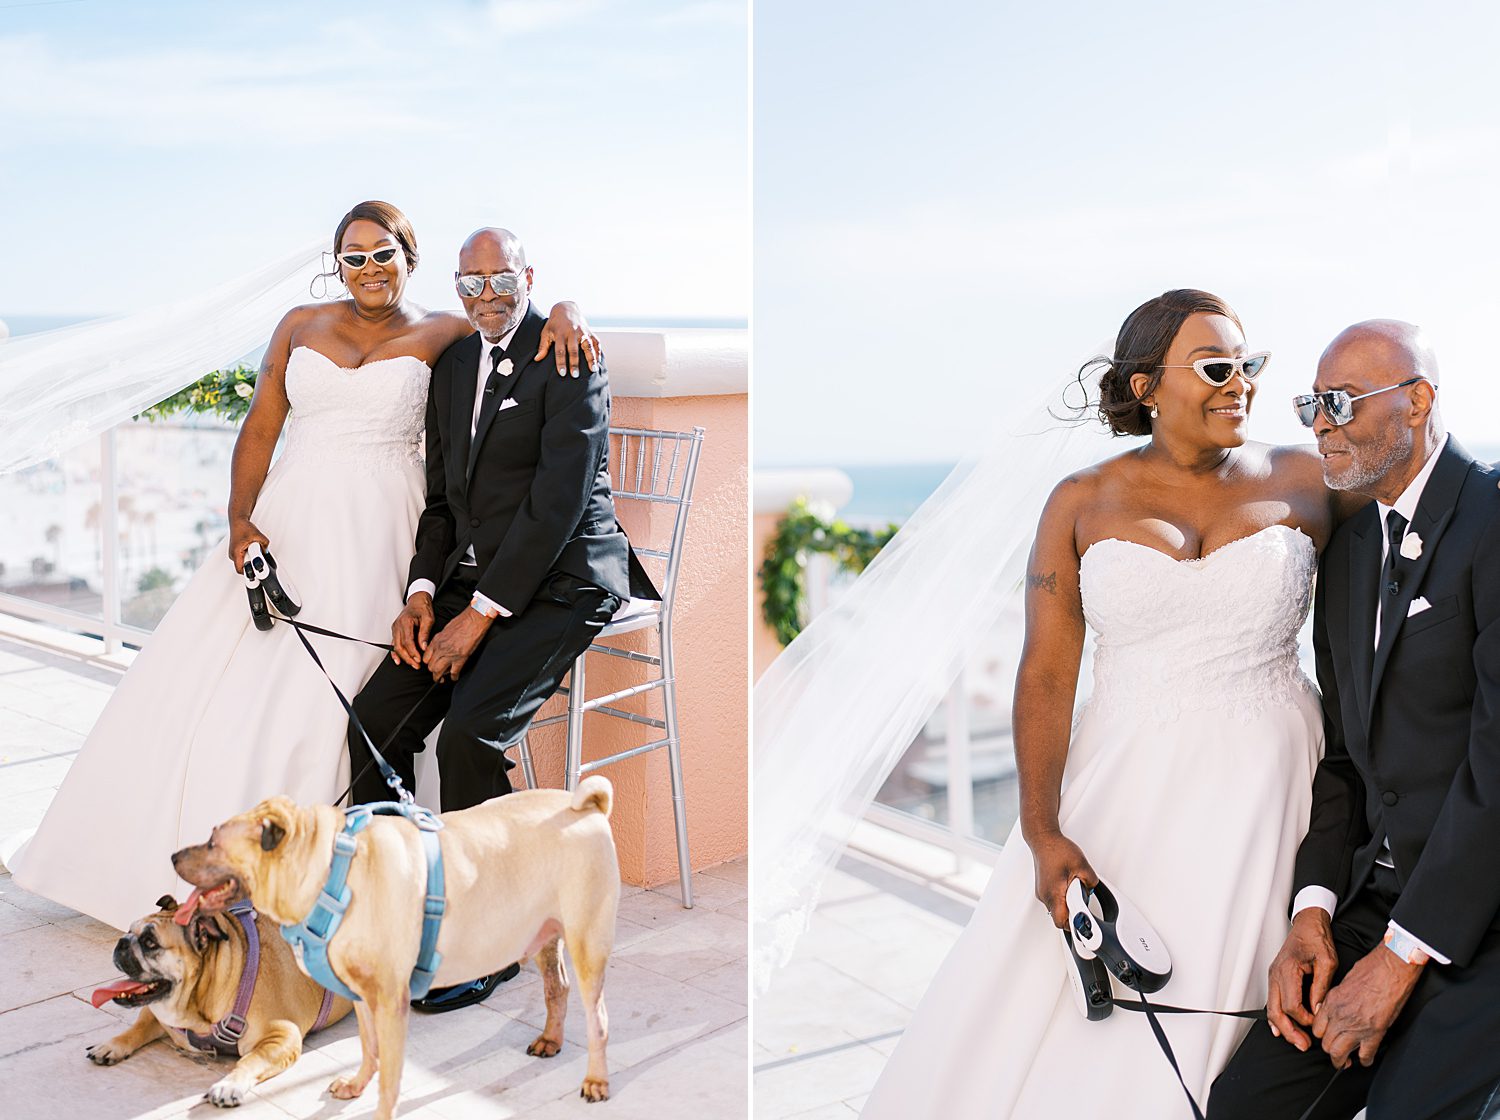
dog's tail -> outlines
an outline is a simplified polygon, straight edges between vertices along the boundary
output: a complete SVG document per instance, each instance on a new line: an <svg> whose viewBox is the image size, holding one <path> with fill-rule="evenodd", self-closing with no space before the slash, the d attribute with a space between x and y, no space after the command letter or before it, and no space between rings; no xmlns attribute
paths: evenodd
<svg viewBox="0 0 1500 1120"><path fill-rule="evenodd" d="M581 781L574 792L571 809L578 812L596 810L607 818L611 812L613 795L612 786L609 780L601 775L591 775Z"/></svg>

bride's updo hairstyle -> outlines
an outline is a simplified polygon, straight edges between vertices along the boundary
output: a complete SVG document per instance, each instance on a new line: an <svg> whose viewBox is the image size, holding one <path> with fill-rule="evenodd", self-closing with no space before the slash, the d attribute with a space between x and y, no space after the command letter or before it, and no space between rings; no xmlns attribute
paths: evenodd
<svg viewBox="0 0 1500 1120"><path fill-rule="evenodd" d="M330 293L330 281L342 281L341 265L337 258L347 229L354 221L365 220L378 224L395 238L402 250L409 274L415 270L419 260L419 253L414 231L410 222L400 209L390 203L375 200L358 203L338 223L333 240L332 268L315 276L308 289L317 298L327 298ZM318 287L320 280L322 291Z"/></svg>
<svg viewBox="0 0 1500 1120"><path fill-rule="evenodd" d="M400 245L407 263L408 273L412 273L420 260L415 234L410 222L400 209L387 202L372 200L362 202L353 207L339 222L334 236L333 249L335 255L342 250L342 241L349 225L358 220L366 220L376 223L389 232Z"/></svg>
<svg viewBox="0 0 1500 1120"><path fill-rule="evenodd" d="M1236 313L1219 297L1197 289L1178 289L1168 291L1144 303L1131 312L1120 328L1111 359L1100 358L1086 364L1079 372L1081 382L1095 366L1104 366L1099 381L1098 415L1115 435L1145 436L1152 432L1149 410L1141 401L1155 392L1164 374L1162 364L1175 337L1189 316L1202 313L1223 315L1240 326ZM1132 390L1131 379L1137 372L1148 376L1144 392L1138 395Z"/></svg>

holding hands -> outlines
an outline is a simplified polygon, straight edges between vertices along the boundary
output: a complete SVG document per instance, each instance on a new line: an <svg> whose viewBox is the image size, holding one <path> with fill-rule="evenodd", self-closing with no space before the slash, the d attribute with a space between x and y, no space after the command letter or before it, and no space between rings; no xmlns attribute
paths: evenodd
<svg viewBox="0 0 1500 1120"><path fill-rule="evenodd" d="M1272 1031L1305 1053L1316 1036L1336 1069L1348 1067L1355 1056L1366 1067L1370 1066L1385 1036L1405 1006L1421 975L1422 965L1405 963L1381 944L1360 959L1336 987L1331 984L1338 961L1328 913L1318 907L1306 907L1295 915L1289 935L1270 968L1267 1014ZM1305 1005L1303 999L1304 983L1310 977Z"/></svg>
<svg viewBox="0 0 1500 1120"><path fill-rule="evenodd" d="M435 620L432 596L424 591L418 591L410 596L405 607L392 624L393 662L419 669L425 664L436 682L445 679L457 680L462 669L487 632L492 620L471 609L463 610L433 638L432 631Z"/></svg>

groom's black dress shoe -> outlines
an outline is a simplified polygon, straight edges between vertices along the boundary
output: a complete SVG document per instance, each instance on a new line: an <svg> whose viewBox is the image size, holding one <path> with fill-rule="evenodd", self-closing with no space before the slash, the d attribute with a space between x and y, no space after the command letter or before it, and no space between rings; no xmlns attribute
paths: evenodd
<svg viewBox="0 0 1500 1120"><path fill-rule="evenodd" d="M482 1002L502 983L516 977L520 971L520 963L514 963L500 971L470 982L450 987L432 989L424 998L412 1001L411 1005L414 1010L430 1013L437 1013L450 1011Z"/></svg>

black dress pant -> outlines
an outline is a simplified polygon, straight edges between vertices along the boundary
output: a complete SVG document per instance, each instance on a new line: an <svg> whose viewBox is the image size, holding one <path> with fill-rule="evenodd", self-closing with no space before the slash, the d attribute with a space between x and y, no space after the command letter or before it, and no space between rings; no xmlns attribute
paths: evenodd
<svg viewBox="0 0 1500 1120"><path fill-rule="evenodd" d="M414 756L424 749L424 739L440 721L444 724L436 743L443 812L467 808L512 791L506 771L513 765L501 752L521 739L537 710L556 690L574 660L610 620L620 603L616 596L564 573L553 573L522 612L496 619L456 680L433 684L430 672L385 658L353 702L358 718L408 790L415 789ZM366 742L351 722L348 731L354 805L395 798L374 762ZM445 582L435 597L433 636L469 605L477 579L461 572ZM405 722L388 746L381 746L405 716Z"/></svg>
<svg viewBox="0 0 1500 1120"><path fill-rule="evenodd" d="M1335 1080L1309 1120L1347 1120L1366 1107L1368 1120L1471 1120L1500 1115L1500 935L1491 930L1468 967L1429 963L1404 1009L1384 1039L1371 1067L1363 1067L1356 1058ZM1207 1104L1207 1120L1297 1120L1328 1085L1335 1070L1317 1038L1305 1054L1271 1033L1267 1024L1258 1021L1213 1085ZM1335 983L1382 940L1398 891L1394 870L1376 866L1368 883L1331 923L1339 959Z"/></svg>

